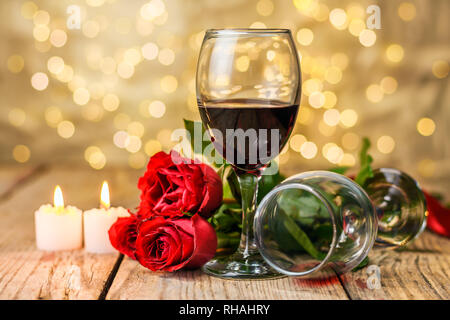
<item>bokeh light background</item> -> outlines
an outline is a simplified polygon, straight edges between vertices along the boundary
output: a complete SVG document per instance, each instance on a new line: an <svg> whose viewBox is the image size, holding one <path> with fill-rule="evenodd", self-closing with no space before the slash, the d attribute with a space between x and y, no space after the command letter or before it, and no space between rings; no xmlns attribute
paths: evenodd
<svg viewBox="0 0 450 320"><path fill-rule="evenodd" d="M90 166L94 171L112 167L126 167L142 171L150 155L161 149L167 151L176 143L170 140L171 131L183 126L182 118L199 119L195 95L195 70L200 46L206 29L227 27L288 28L292 30L301 58L303 93L298 121L289 145L279 158L282 170L288 174L310 169L326 168L337 165L354 165L362 135L371 138L375 166L397 167L409 173L430 189L450 195L450 112L448 86L450 49L449 0L387 1L252 0L117 0L27 1L5 0L0 2L0 30L2 41L0 49L0 160L2 165L25 165L45 163L65 163ZM369 30L366 25L366 8L373 3L381 7L381 30ZM81 30L67 29L67 7L72 4L81 6ZM236 66L244 71L249 61L244 56Z"/></svg>

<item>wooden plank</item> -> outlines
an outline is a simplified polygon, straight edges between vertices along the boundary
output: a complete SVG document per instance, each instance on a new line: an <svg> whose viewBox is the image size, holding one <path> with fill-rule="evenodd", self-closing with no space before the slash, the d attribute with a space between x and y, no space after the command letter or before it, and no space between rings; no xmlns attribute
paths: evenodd
<svg viewBox="0 0 450 320"><path fill-rule="evenodd" d="M224 280L206 275L199 270L193 271L181 271L172 273L152 272L129 258L125 258L121 265L108 294L107 299L149 299L153 300L166 299L184 300L189 299L201 300L208 299L218 299L235 300L239 299L250 300L258 299L262 300L271 299L293 300L306 299L347 299L347 296L337 277L329 279L299 279L286 277L281 279L257 281L231 280Z"/></svg>
<svg viewBox="0 0 450 320"><path fill-rule="evenodd" d="M427 231L426 231L413 243L406 248L397 250L381 249L374 248L369 256L370 260L370 265L377 265L380 269L381 288L377 289L370 289L367 284L367 280L369 276L367 268L342 276L342 281L352 300L353 299L450 299L450 240Z"/></svg>
<svg viewBox="0 0 450 320"><path fill-rule="evenodd" d="M35 246L34 231L34 211L43 203L51 202L54 186L60 184L64 193L66 204L75 205L82 209L87 209L98 206L99 189L102 181L108 180L112 193L111 198L113 205L121 205L127 207L132 207L136 206L138 198L136 183L139 173L135 171L104 170L100 171L72 168L59 168L50 170L39 179L31 182L15 192L12 197L0 204L0 299L96 299L102 290L105 282L118 256L117 254L101 255L88 254L81 250L50 253L37 250Z"/></svg>
<svg viewBox="0 0 450 320"><path fill-rule="evenodd" d="M110 183L113 204L134 208L138 202L136 183L139 173L135 171L108 170L98 171L75 168L60 168L50 170L37 179L30 179L26 183L16 187L14 193L0 203L0 299L97 299L117 259L117 255L92 255L80 250L69 252L46 253L35 249L33 217L34 210L42 203L51 201L54 185L58 183L62 186L66 201L83 209L87 209L98 205L98 195L101 181L105 179ZM235 281L223 280L207 276L200 271L186 271L171 273L153 273L129 258L125 258L107 295L108 299L315 299L344 299L348 297L338 278L326 279L303 279L287 278L265 281ZM379 265L381 272L381 289L370 290L367 286L367 268L341 277L347 292L352 299L449 299L450 241L426 231L418 240L406 249L395 251L375 248L370 254L371 264ZM10 177L14 177L11 170Z"/></svg>

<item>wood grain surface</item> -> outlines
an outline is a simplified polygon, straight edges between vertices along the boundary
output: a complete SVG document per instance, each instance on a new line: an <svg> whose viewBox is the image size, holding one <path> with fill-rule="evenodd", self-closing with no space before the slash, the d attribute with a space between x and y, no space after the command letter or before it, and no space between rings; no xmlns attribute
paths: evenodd
<svg viewBox="0 0 450 320"><path fill-rule="evenodd" d="M352 299L450 299L450 241L443 237L426 231L410 245L405 248L395 250L374 248L369 255L371 265L378 266L380 271L381 288L372 290L367 284L367 280L373 273L367 268L341 276L345 287Z"/></svg>
<svg viewBox="0 0 450 320"><path fill-rule="evenodd" d="M51 253L37 250L35 246L34 219L34 212L42 203L51 203L53 191L56 184L61 184L66 204L76 205L81 209L87 209L98 206L99 191L101 183L104 179L108 180L111 188L113 205L122 205L128 207L134 207L137 201L136 190L133 189L137 176L114 171L102 171L80 170L72 168L49 169L34 180L15 191L11 197L0 203L0 299L96 299L100 294L119 254L99 255L88 254L83 250Z"/></svg>
<svg viewBox="0 0 450 320"><path fill-rule="evenodd" d="M182 271L171 273L153 273L129 258L120 259L118 254L101 255L89 254L82 250L63 252L44 252L36 249L34 234L34 212L42 203L51 203L55 184L61 184L66 204L74 205L84 210L98 206L100 186L103 180L109 181L112 205L133 208L137 206L139 194L135 184L141 172L128 170L114 169L98 171L80 167L34 168L28 167L20 170L13 168L0 168L0 299L177 299L227 299L281 299L285 300L300 299L450 299L450 240L427 231L406 248L395 250L373 249L370 254L370 265L380 268L380 289L371 289L367 281L372 274L368 268L352 273L327 278L319 275L309 279L288 278L260 281L239 281L223 280L207 276L200 271Z"/></svg>
<svg viewBox="0 0 450 320"><path fill-rule="evenodd" d="M246 299L279 299L283 300L302 299L348 299L337 277L329 279L314 280L310 279L306 280L286 277L281 279L256 281L234 280L224 280L206 275L199 270L195 271L183 271L172 273L157 273L149 271L131 259L125 258L109 291L108 299L173 299L177 300L190 299L200 300L207 299L222 299L227 300Z"/></svg>

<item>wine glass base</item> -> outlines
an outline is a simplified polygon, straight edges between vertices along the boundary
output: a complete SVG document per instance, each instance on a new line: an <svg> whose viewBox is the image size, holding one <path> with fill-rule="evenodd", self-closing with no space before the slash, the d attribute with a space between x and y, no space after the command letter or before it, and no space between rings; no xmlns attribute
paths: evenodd
<svg viewBox="0 0 450 320"><path fill-rule="evenodd" d="M246 257L239 251L232 255L224 257L215 258L204 265L202 269L208 275L225 279L234 280L252 280L273 279L285 277L285 275L279 273L270 267L258 253Z"/></svg>

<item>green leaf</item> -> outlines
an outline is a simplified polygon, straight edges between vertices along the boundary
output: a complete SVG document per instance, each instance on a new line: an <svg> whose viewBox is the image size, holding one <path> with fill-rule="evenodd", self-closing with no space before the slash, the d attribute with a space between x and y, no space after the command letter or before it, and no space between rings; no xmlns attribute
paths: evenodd
<svg viewBox="0 0 450 320"><path fill-rule="evenodd" d="M213 226L216 231L224 233L235 232L240 232L241 228L241 218L242 220L241 213L242 211L239 203L223 203L217 210L214 215L210 218L210 222Z"/></svg>
<svg viewBox="0 0 450 320"><path fill-rule="evenodd" d="M353 269L352 268L352 272L355 272L359 270L364 268L365 267L369 264L369 259L367 256L360 264Z"/></svg>
<svg viewBox="0 0 450 320"><path fill-rule="evenodd" d="M340 166L342 167L337 167L328 169L328 171L334 172L340 174L344 175L350 168L351 167L345 166Z"/></svg>
<svg viewBox="0 0 450 320"><path fill-rule="evenodd" d="M230 188L228 181L224 181L224 177L227 176L229 171L232 170L231 165L225 162L218 170L217 172L223 184L223 197L224 199L228 199L233 198L233 195Z"/></svg>
<svg viewBox="0 0 450 320"><path fill-rule="evenodd" d="M228 174L226 179L230 189L230 191L235 200L239 203L241 203L241 198L240 187L239 183L238 178L234 170L229 170Z"/></svg>
<svg viewBox="0 0 450 320"><path fill-rule="evenodd" d="M362 142L362 147L361 149L359 159L360 157L360 170L357 175L355 179L355 182L362 186L364 185L367 179L373 177L373 170L371 166L373 159L368 153L368 149L369 149L371 144L370 143L369 139L365 137Z"/></svg>
<svg viewBox="0 0 450 320"><path fill-rule="evenodd" d="M194 214L190 212L186 212L182 211L182 214L189 217L192 217Z"/></svg>
<svg viewBox="0 0 450 320"><path fill-rule="evenodd" d="M301 245L299 245L295 238L291 235L284 224L285 220L281 218L274 219L272 223L267 227L271 229L270 234L274 235L273 236L273 240L277 243L278 247L284 252L289 253L289 252L296 253L303 252L305 251Z"/></svg>
<svg viewBox="0 0 450 320"><path fill-rule="evenodd" d="M217 243L218 241L217 248L220 249L236 249L239 244L240 240L240 232L226 233L221 232L217 232Z"/></svg>
<svg viewBox="0 0 450 320"><path fill-rule="evenodd" d="M268 175L262 175L262 176L259 182L258 188L258 192L257 203L258 203L276 186L282 182L285 178L284 176L280 174L279 170L278 169L276 174ZM270 166L276 165L276 163L275 162L271 162Z"/></svg>
<svg viewBox="0 0 450 320"><path fill-rule="evenodd" d="M333 227L331 223L327 222L322 224L317 224L314 228L314 238L312 239L317 247L321 248L322 247L327 247L332 243L333 233Z"/></svg>
<svg viewBox="0 0 450 320"><path fill-rule="evenodd" d="M223 197L224 199L228 199L233 198L233 195L231 191L230 187L228 183L223 183Z"/></svg>
<svg viewBox="0 0 450 320"><path fill-rule="evenodd" d="M281 210L280 209L280 214L284 220L283 225L292 237L304 250L314 258L319 260L323 260L326 255L318 250L316 248L309 238L307 234L298 226L294 220Z"/></svg>
<svg viewBox="0 0 450 320"><path fill-rule="evenodd" d="M229 249L233 252L239 244L241 235L241 209L239 204L235 203L223 203L216 212L209 220L209 221L213 226L216 231L218 242L218 249Z"/></svg>
<svg viewBox="0 0 450 320"><path fill-rule="evenodd" d="M296 221L303 225L310 225L313 223L315 218L321 218L328 219L329 215L325 206L312 194L308 192L301 190L293 190L285 190L281 195L278 201L278 205L292 218ZM330 205L334 206L333 199L330 199Z"/></svg>
<svg viewBox="0 0 450 320"><path fill-rule="evenodd" d="M333 227L329 221L329 215L326 206L314 195L303 190L285 190L280 196L277 203L279 209L278 214L277 224L282 224L271 232L275 232L275 240L285 252L294 251L298 252L303 250L316 259L321 260L325 258L326 253L322 252L320 248L329 248L333 238ZM335 206L330 194L323 192L322 196L329 198L330 206Z"/></svg>
<svg viewBox="0 0 450 320"><path fill-rule="evenodd" d="M217 173L222 181L223 181L223 180L225 173L226 172L229 165L226 163L224 163L217 171Z"/></svg>

